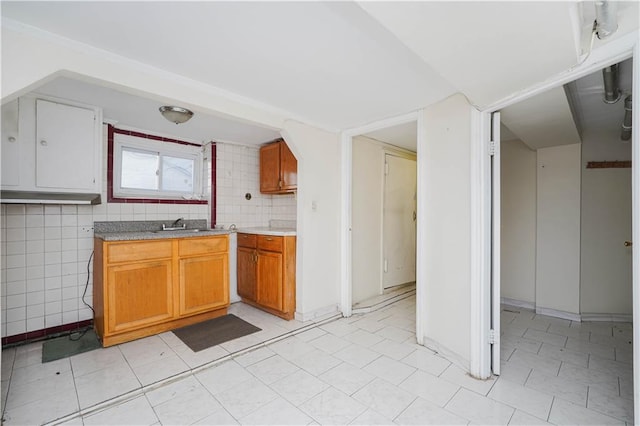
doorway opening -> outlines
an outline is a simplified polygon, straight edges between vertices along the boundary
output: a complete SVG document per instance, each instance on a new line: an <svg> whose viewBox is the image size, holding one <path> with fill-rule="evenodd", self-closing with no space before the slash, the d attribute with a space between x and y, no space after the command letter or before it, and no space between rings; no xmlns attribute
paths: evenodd
<svg viewBox="0 0 640 426"><path fill-rule="evenodd" d="M351 198L352 214L351 223L352 235L351 296L353 313L369 312L416 294L416 258L417 180L416 154L417 148L417 123L413 121L353 136L352 141L352 185Z"/></svg>
<svg viewBox="0 0 640 426"><path fill-rule="evenodd" d="M504 108L500 112L500 137L493 162L499 161L499 184L492 187L499 192L498 219L492 236L498 239L498 270L492 273L501 302L500 321L497 328L498 364L491 367L495 375L522 363L523 359L545 359L558 364L557 378L577 387L592 386L593 375L606 373L609 380L626 385L613 389L607 397L621 408L615 416L626 421L633 418L633 341L632 176L632 146L630 138L624 136L625 99L631 96L633 68L632 58L615 64L619 98L618 102L605 102L604 75L611 67L596 70L565 85ZM535 370L520 384L535 388L545 375ZM585 406L602 412L595 398L585 398Z"/></svg>

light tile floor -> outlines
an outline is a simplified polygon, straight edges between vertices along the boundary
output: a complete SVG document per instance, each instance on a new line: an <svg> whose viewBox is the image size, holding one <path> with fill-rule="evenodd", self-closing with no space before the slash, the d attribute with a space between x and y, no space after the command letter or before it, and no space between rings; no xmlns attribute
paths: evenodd
<svg viewBox="0 0 640 426"><path fill-rule="evenodd" d="M171 332L41 365L39 343L2 351L2 383L5 424L62 423L72 425L137 424L142 425L297 424L633 424L631 349L631 323L578 323L542 316L520 308L502 308L502 375L484 381L473 379L451 361L415 343L415 295L376 311L326 323L306 324L282 321L242 304L233 305L232 312L263 328L262 336L247 337L194 354ZM260 341L297 329L302 332L243 352L234 353Z"/></svg>

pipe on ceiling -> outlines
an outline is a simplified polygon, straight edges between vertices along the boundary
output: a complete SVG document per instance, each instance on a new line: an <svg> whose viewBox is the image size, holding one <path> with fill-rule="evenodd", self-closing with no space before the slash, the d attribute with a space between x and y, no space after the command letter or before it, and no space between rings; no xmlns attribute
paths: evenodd
<svg viewBox="0 0 640 426"><path fill-rule="evenodd" d="M604 0L595 2L596 16L596 33L599 39L604 39L616 32L618 28L617 17L617 1L609 1Z"/></svg>
<svg viewBox="0 0 640 426"><path fill-rule="evenodd" d="M624 142L630 140L632 132L632 96L630 95L625 98L625 114L622 125L621 138Z"/></svg>
<svg viewBox="0 0 640 426"><path fill-rule="evenodd" d="M619 86L618 78L619 74L619 70L618 63L602 69L603 74L604 88L605 93L603 99L605 103L610 104L616 103L621 97L621 92Z"/></svg>

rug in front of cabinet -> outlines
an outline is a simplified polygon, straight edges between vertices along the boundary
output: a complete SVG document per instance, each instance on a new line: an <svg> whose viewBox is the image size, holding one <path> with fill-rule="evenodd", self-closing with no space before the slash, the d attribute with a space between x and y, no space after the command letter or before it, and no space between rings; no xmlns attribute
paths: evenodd
<svg viewBox="0 0 640 426"><path fill-rule="evenodd" d="M174 334L195 352L244 336L260 331L261 329L239 318L232 314L227 315L216 318L180 328L172 331Z"/></svg>
<svg viewBox="0 0 640 426"><path fill-rule="evenodd" d="M71 333L70 335L56 338L45 341L42 346L42 363L48 362L68 357L103 347L92 327L82 332Z"/></svg>

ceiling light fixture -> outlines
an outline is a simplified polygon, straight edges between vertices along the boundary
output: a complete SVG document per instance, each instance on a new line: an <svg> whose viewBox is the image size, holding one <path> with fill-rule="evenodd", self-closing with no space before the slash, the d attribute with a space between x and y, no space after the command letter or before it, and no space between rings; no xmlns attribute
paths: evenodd
<svg viewBox="0 0 640 426"><path fill-rule="evenodd" d="M176 124L184 123L190 119L191 119L194 114L193 112L187 109L181 107L173 106L162 106L158 109L164 117L168 120Z"/></svg>

